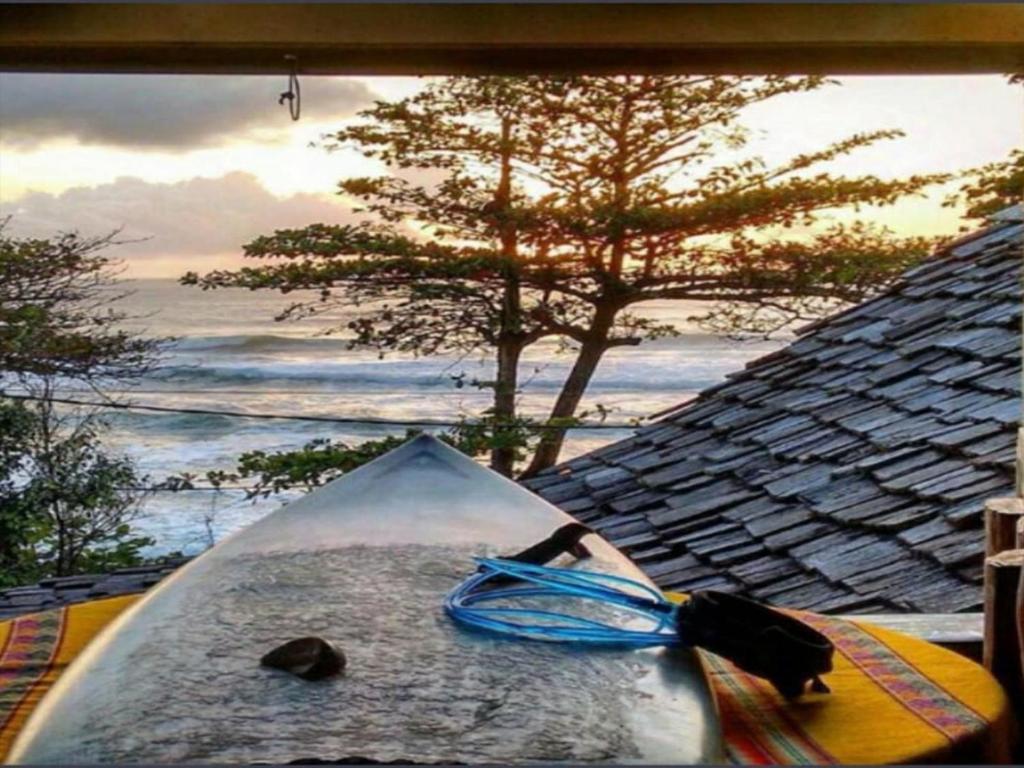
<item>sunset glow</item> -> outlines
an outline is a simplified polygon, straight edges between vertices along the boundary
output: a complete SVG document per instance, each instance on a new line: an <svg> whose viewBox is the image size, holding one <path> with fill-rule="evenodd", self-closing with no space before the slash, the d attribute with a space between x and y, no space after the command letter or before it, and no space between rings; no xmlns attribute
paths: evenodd
<svg viewBox="0 0 1024 768"><path fill-rule="evenodd" d="M310 145L378 98L393 99L412 93L425 81L415 78L305 78L303 118L295 124L275 101L284 83L272 78L21 75L0 75L0 116L5 127L0 135L0 214L12 216L12 230L42 236L64 228L93 233L123 227L126 236L148 240L119 248L132 276L175 277L185 271L238 264L239 246L254 236L278 228L324 221L354 220L347 202L333 193L340 178L384 172L382 165L348 150L331 154ZM772 164L856 133L887 128L901 128L907 136L864 149L821 169L852 175L873 174L885 178L962 169L1004 159L1012 148L1024 144L1024 112L1020 90L1000 76L902 76L898 77L852 77L812 93L777 97L746 112L751 141L743 153L759 154ZM938 235L957 231L959 211L940 206L949 189L936 189L926 197L862 215L904 234ZM88 102L99 81L112 103L90 105L106 114L106 121L76 120L72 107L76 99Z"/></svg>

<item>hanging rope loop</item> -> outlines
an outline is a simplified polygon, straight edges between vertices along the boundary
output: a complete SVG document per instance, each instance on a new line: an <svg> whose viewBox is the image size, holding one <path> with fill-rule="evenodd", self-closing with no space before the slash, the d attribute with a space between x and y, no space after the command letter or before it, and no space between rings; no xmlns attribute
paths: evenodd
<svg viewBox="0 0 1024 768"><path fill-rule="evenodd" d="M294 121L298 121L301 111L301 91L298 76L298 60L296 56L292 55L287 55L283 58L290 65L290 69L288 83L288 90L280 94L279 99L279 105L284 104L287 100L290 117Z"/></svg>

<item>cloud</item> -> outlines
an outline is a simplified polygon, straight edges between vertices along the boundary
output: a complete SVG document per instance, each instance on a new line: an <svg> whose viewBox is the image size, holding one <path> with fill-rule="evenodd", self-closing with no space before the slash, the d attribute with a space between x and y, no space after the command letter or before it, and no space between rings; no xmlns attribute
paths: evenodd
<svg viewBox="0 0 1024 768"><path fill-rule="evenodd" d="M283 132L291 125L286 108L277 104L277 98L287 85L287 77L163 76L35 74L7 73L0 76L0 141L9 146L31 148L49 139L73 138L84 144L114 145L139 149L183 150L219 144L236 137L264 130ZM303 120L324 120L349 116L372 101L374 94L365 84L346 78L309 77L301 79Z"/></svg>
<svg viewBox="0 0 1024 768"><path fill-rule="evenodd" d="M10 216L9 233L18 236L48 237L64 231L77 231L84 235L101 235L121 228L119 239L148 239L119 246L116 255L131 262L169 257L189 259L241 253L241 246L257 236L280 228L299 227L312 223L348 223L360 220L344 203L309 194L296 194L282 199L271 194L249 173L233 172L218 178L195 178L175 183L151 183L140 179L124 177L96 187L75 187L59 194L32 192L0 207L0 217Z"/></svg>

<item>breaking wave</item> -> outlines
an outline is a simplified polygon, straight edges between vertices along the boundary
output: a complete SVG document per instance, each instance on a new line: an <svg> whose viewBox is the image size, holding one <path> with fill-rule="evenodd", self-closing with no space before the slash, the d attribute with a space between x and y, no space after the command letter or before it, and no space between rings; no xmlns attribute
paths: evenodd
<svg viewBox="0 0 1024 768"><path fill-rule="evenodd" d="M187 352L254 353L304 351L335 351L342 352L348 350L348 343L345 339L337 337L298 337L267 334L259 335L231 335L183 338L173 345L174 351Z"/></svg>
<svg viewBox="0 0 1024 768"><path fill-rule="evenodd" d="M307 363L278 363L231 366L217 365L185 365L165 367L149 380L166 384L195 386L199 388L216 386L302 383L321 386L331 390L393 390L453 389L454 370L447 373L442 372L443 364L439 364L434 372L424 372L422 362L413 370L404 364L394 364L396 370L366 366L311 362ZM649 366L639 370L622 371L622 376L597 374L593 382L593 389L603 391L633 390L646 391L685 391L705 388L719 381L717 371L708 370L707 376L683 377L668 375L662 369L656 376ZM527 388L534 391L557 390L561 385L565 370L561 368L547 375L534 377ZM487 371L473 370L470 374L486 378ZM475 390L471 387L466 387L467 394Z"/></svg>

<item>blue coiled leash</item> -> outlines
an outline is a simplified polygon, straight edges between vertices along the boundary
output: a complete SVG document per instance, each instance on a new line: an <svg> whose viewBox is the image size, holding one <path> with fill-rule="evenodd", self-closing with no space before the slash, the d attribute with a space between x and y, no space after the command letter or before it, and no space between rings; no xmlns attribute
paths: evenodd
<svg viewBox="0 0 1024 768"><path fill-rule="evenodd" d="M579 540L593 531L575 521L561 527L548 538L507 559L476 558L479 570L447 594L443 608L454 621L471 628L527 639L639 648L662 646L698 647L727 658L744 671L769 680L787 699L801 695L809 682L816 693L829 691L819 677L832 669L833 644L826 636L795 617L743 597L710 590L697 591L681 606L668 602L658 590L646 584L612 574L543 566L565 551L578 557L590 556ZM555 597L587 600L614 607L632 617L650 622L646 629L633 629L567 613L510 605L492 605L500 601Z"/></svg>
<svg viewBox="0 0 1024 768"><path fill-rule="evenodd" d="M666 600L657 589L636 581L616 575L542 566L505 559L474 558L480 569L449 593L444 600L444 609L453 620L473 628L538 640L638 647L680 645L681 640L676 628L677 606ZM566 613L523 607L486 605L495 602L526 598L544 598L548 597L584 599L608 605L650 622L649 628L636 630ZM490 581L504 584L514 580L514 586L490 586Z"/></svg>

